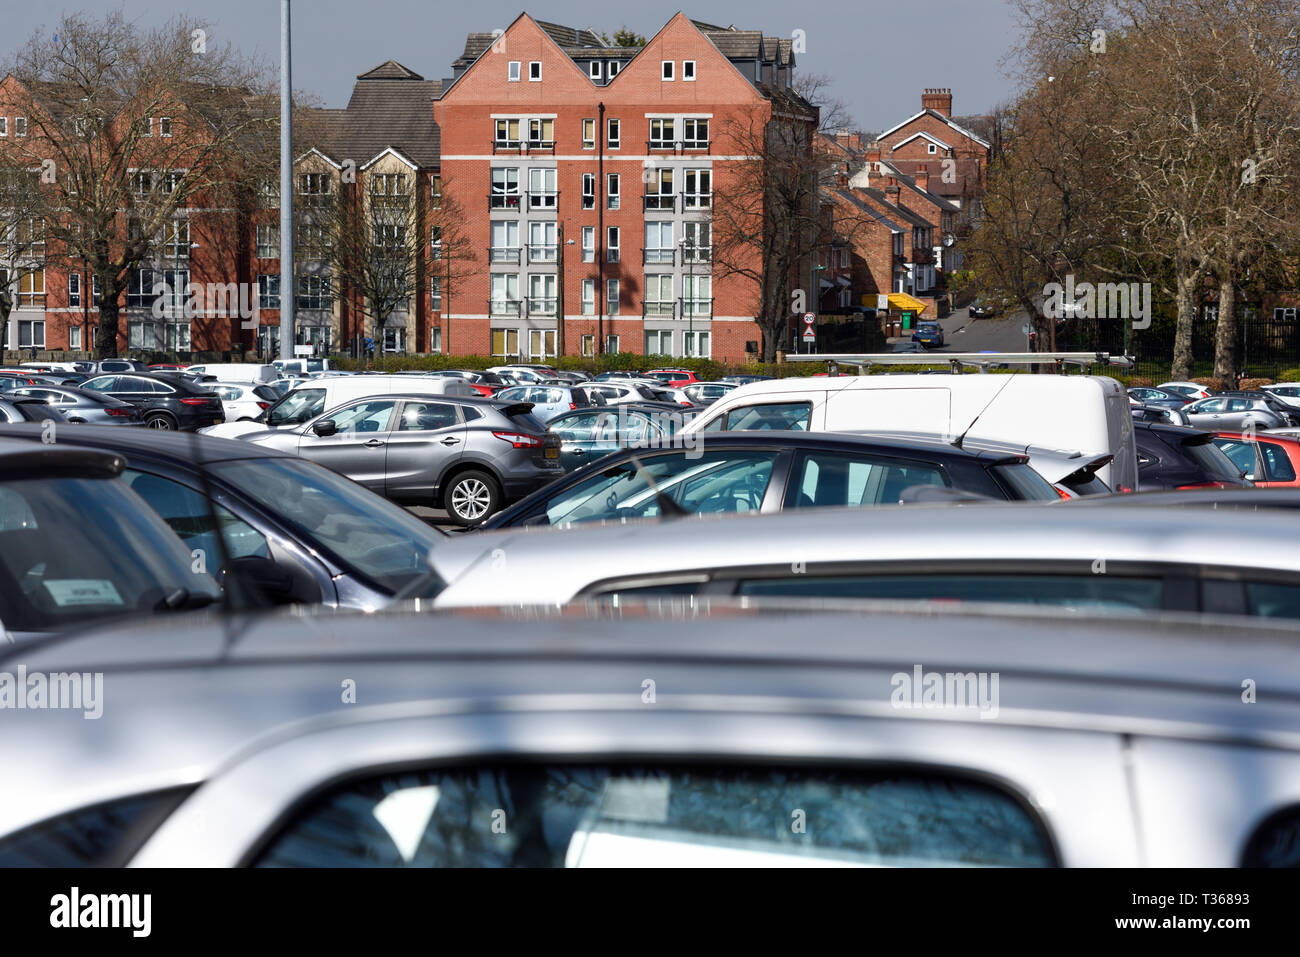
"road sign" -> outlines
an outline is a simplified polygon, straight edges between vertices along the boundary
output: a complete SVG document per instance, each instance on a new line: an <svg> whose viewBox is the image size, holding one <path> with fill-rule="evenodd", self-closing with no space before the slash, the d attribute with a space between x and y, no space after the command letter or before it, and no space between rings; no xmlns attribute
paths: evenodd
<svg viewBox="0 0 1300 957"><path fill-rule="evenodd" d="M805 313L803 316L803 321L805 325L812 326L815 322L816 318L815 314L811 313Z"/></svg>
<svg viewBox="0 0 1300 957"><path fill-rule="evenodd" d="M816 340L816 335L815 330L811 325L804 330L802 338L805 343L814 343Z"/></svg>

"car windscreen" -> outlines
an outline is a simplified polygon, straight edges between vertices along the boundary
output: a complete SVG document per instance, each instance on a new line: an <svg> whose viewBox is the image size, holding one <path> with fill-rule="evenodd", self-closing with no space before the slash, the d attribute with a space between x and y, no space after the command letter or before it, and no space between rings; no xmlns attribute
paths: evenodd
<svg viewBox="0 0 1300 957"><path fill-rule="evenodd" d="M217 583L204 572L194 570L192 556L161 519L119 479L45 476L5 482L0 488L0 620L9 631L49 631L88 619L151 612L183 589L195 601L218 598Z"/></svg>
<svg viewBox="0 0 1300 957"><path fill-rule="evenodd" d="M269 457L223 462L210 466L214 475L260 505L331 558L335 563L378 589L391 594L428 572L431 553L443 536L405 510L324 467L300 459Z"/></svg>
<svg viewBox="0 0 1300 957"><path fill-rule="evenodd" d="M990 470L1012 494L1013 499L1027 501L1051 501L1061 499L1053 486L1029 465L1021 463L996 465Z"/></svg>
<svg viewBox="0 0 1300 957"><path fill-rule="evenodd" d="M326 390L298 388L288 393L267 411L266 424L273 427L304 423L324 412Z"/></svg>
<svg viewBox="0 0 1300 957"><path fill-rule="evenodd" d="M530 432L541 433L548 431L547 425L530 412L522 412L509 415L508 419L517 427Z"/></svg>
<svg viewBox="0 0 1300 957"><path fill-rule="evenodd" d="M1244 443L1242 451L1249 455L1249 464L1240 468L1234 458L1212 441L1185 443L1180 447L1186 456L1211 475L1233 481L1239 481L1242 477L1242 471L1253 472L1255 469L1253 444Z"/></svg>

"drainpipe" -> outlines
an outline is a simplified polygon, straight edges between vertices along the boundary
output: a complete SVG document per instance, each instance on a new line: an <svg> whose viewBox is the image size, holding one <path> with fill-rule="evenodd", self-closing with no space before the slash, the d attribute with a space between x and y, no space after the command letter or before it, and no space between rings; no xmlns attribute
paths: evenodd
<svg viewBox="0 0 1300 957"><path fill-rule="evenodd" d="M596 187L596 193L598 217L598 233L595 248L598 267L598 287L595 292L596 303L598 312L598 333L593 355L602 355L605 351L605 338L603 330L603 317L605 297L604 261L605 260L603 214L605 207L605 196L606 188L603 164L605 145L605 107L602 100L598 105L598 177Z"/></svg>

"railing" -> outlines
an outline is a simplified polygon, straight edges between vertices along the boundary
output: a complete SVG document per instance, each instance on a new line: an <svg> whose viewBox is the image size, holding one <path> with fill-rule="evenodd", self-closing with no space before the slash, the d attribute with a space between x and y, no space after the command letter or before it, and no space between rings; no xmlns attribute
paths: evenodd
<svg viewBox="0 0 1300 957"><path fill-rule="evenodd" d="M683 264L702 263L710 263L712 260L712 246L683 246Z"/></svg>
<svg viewBox="0 0 1300 957"><path fill-rule="evenodd" d="M698 209L704 209L711 208L713 192L711 191L706 193L696 193L682 192L683 210Z"/></svg>
<svg viewBox="0 0 1300 957"><path fill-rule="evenodd" d="M676 250L672 248L643 248L643 265L655 264L662 265L676 265Z"/></svg>
<svg viewBox="0 0 1300 957"><path fill-rule="evenodd" d="M489 314L492 316L521 316L521 299L489 299Z"/></svg>
<svg viewBox="0 0 1300 957"><path fill-rule="evenodd" d="M680 316L685 319L694 318L712 318L714 298L702 299L690 299L684 298L678 300L681 308Z"/></svg>
<svg viewBox="0 0 1300 957"><path fill-rule="evenodd" d="M557 307L557 297L530 297L528 300L528 315L555 315Z"/></svg>
<svg viewBox="0 0 1300 957"><path fill-rule="evenodd" d="M505 210L517 212L521 209L521 198L522 194L518 192L508 193L501 193L495 192L489 195L490 205L490 209L497 210Z"/></svg>
<svg viewBox="0 0 1300 957"><path fill-rule="evenodd" d="M527 194L528 198L528 209L533 210L555 210L558 205L558 190L542 190L534 191L530 190Z"/></svg>
<svg viewBox="0 0 1300 957"><path fill-rule="evenodd" d="M671 301L647 301L643 302L643 309L642 313L643 317L661 317L674 318L675 302Z"/></svg>
<svg viewBox="0 0 1300 957"><path fill-rule="evenodd" d="M643 197L645 211L675 211L676 207L676 195L669 193L645 193Z"/></svg>
<svg viewBox="0 0 1300 957"><path fill-rule="evenodd" d="M530 244L527 246L528 252L528 261L530 264L535 263L543 263L556 262L557 258L558 244Z"/></svg>
<svg viewBox="0 0 1300 957"><path fill-rule="evenodd" d="M516 152L522 154L534 152L555 152L555 140L529 139L502 139L492 138L492 150L494 154L501 152Z"/></svg>
<svg viewBox="0 0 1300 957"><path fill-rule="evenodd" d="M677 155L687 151L702 152L708 152L711 147L711 140L656 139L645 140L647 151L671 151Z"/></svg>
<svg viewBox="0 0 1300 957"><path fill-rule="evenodd" d="M493 263L508 263L519 264L521 257L521 249L517 246L510 247L489 247L489 260Z"/></svg>

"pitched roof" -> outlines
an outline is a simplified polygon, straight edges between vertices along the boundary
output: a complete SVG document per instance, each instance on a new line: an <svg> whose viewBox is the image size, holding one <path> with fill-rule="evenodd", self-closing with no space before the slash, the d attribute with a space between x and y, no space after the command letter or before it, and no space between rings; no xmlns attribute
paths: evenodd
<svg viewBox="0 0 1300 957"><path fill-rule="evenodd" d="M942 197L963 197L969 194L968 184L978 183L979 177L978 163L969 157L956 157L956 174L954 182L944 182L941 175L935 175L932 170L929 179L929 192ZM890 159L887 164L901 174L900 179L904 177L914 177L920 165L927 164L927 160L898 160Z"/></svg>
<svg viewBox="0 0 1300 957"><path fill-rule="evenodd" d="M882 188L870 187L854 187L853 190L885 206L892 216L902 219L914 227L933 228L933 223L903 206L890 200Z"/></svg>
<svg viewBox="0 0 1300 957"><path fill-rule="evenodd" d="M390 148L410 159L423 169L439 166L440 131L433 118L432 101L442 94L441 81L429 81L395 61L389 60L371 70L359 74L346 109L315 111L315 119L320 125L319 142L324 151L337 158L351 158L360 166Z"/></svg>
<svg viewBox="0 0 1300 957"><path fill-rule="evenodd" d="M894 232L904 232L904 227L895 222L875 207L866 203L851 190L842 188L833 189L833 194L841 198L867 214L871 218L885 226Z"/></svg>
<svg viewBox="0 0 1300 957"><path fill-rule="evenodd" d="M991 144L971 131L953 121L952 118L932 109L924 109L891 128L881 133L879 138L882 140L905 126L922 117L928 115L944 123L961 134L987 148L991 148Z"/></svg>
<svg viewBox="0 0 1300 957"><path fill-rule="evenodd" d="M902 186L920 195L944 211L951 212L958 212L959 208L941 195L932 190L920 188L914 177L906 174L893 165L892 161L883 161L883 165L890 167L892 173ZM928 182L932 183L942 178L936 176L931 176Z"/></svg>
<svg viewBox="0 0 1300 957"><path fill-rule="evenodd" d="M392 59L391 58L378 66L357 76L357 80L378 79L403 79L419 81L425 78Z"/></svg>

